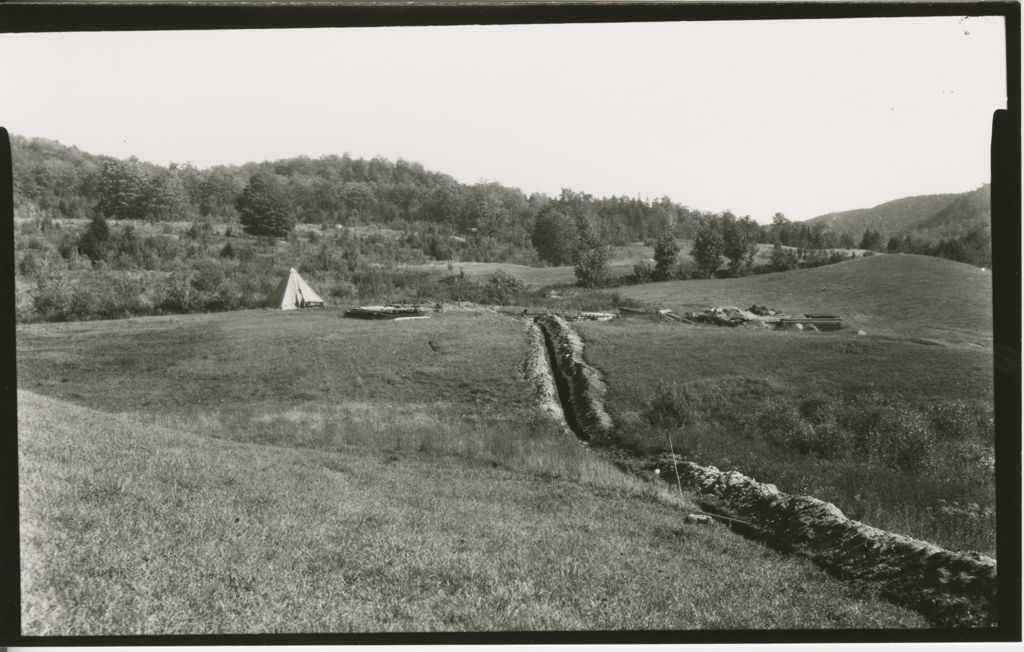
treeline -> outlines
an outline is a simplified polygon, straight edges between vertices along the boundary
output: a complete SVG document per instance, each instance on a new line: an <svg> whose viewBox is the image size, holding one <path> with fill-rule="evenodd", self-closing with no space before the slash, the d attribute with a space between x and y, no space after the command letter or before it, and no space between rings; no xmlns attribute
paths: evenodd
<svg viewBox="0 0 1024 652"><path fill-rule="evenodd" d="M765 241L780 245L796 248L801 251L819 252L837 249L861 249L875 252L896 253L910 253L944 258L983 267L991 267L991 238L989 226L977 223L956 235L949 235L937 240L918 237L908 234L886 238L880 230L867 228L858 241L848 232L831 231L824 223L791 222L778 212L772 219L771 224L763 228ZM951 209L957 208L971 200L977 202L978 191L950 204Z"/></svg>
<svg viewBox="0 0 1024 652"><path fill-rule="evenodd" d="M779 265L753 271L751 265L753 246L760 241L797 249L796 266L818 264L837 249L859 248L887 252L881 234L868 230L858 243L850 234L831 231L823 224L794 223L777 213L768 226L760 226L748 217L694 211L665 197L655 200L617 196L602 198L564 188L555 198L493 183L464 184L412 162L338 156L308 157L199 169L190 164L155 165L132 158L125 160L88 154L52 141L13 136L15 214L32 218L99 218L148 222L187 222L197 229L209 224L238 224L240 232L258 236L287 237L297 223L352 226L382 225L401 234L400 251L385 255L385 261L393 258L574 265L581 284L596 286L608 284L607 263L611 247L639 241L651 243L662 237L693 241L698 278L791 268L792 255L779 256ZM933 244L913 243L913 251L982 265L992 264L981 241L986 232L973 233ZM681 270L663 266L650 272L653 278L679 278ZM92 260L107 260L86 241L80 254Z"/></svg>
<svg viewBox="0 0 1024 652"><path fill-rule="evenodd" d="M575 241L545 247L552 230L563 233L565 219L574 222L584 213L594 235L610 246L648 239L669 231L680 238L693 237L698 219L709 216L663 198L655 201L623 197L598 198L566 189L556 198L491 183L463 184L446 175L426 170L419 163L331 155L315 159L300 157L276 161L199 169L189 164L155 165L132 158L126 160L91 155L52 141L13 136L15 212L22 217L91 218L98 216L116 220L240 223L250 234L285 235L296 222L353 225L379 224L404 232L430 259L562 264L572 260Z"/></svg>
<svg viewBox="0 0 1024 652"><path fill-rule="evenodd" d="M962 235L943 238L936 242L931 242L906 235L902 237L892 237L886 242L885 251L889 253L908 253L941 257L982 267L991 267L992 263L990 227L984 226L975 226Z"/></svg>
<svg viewBox="0 0 1024 652"><path fill-rule="evenodd" d="M501 270L486 278L470 278L453 262L446 273L405 269L401 264L425 262L423 254L407 236L387 230L320 228L296 230L283 239L247 237L236 224L218 228L208 223L182 225L123 222L115 225L97 216L83 228L42 217L21 221L16 225L15 264L17 286L16 317L19 322L122 318L132 316L223 311L261 307L291 266L295 266L333 306L353 302L407 302L468 301L493 304L546 305L548 289L527 287L520 278ZM569 306L584 309L620 304L619 296L585 293Z"/></svg>

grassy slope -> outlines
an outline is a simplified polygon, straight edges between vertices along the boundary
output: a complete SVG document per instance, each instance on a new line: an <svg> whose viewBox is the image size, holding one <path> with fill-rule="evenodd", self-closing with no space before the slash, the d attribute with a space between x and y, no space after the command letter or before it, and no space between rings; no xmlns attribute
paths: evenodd
<svg viewBox="0 0 1024 652"><path fill-rule="evenodd" d="M916 256L877 256L810 270L730 280L662 283L626 288L623 293L651 304L683 310L715 305L762 303L795 312L836 312L848 326L840 332L811 333L694 327L640 320L580 325L587 344L587 357L603 371L609 384L611 405L627 428L619 434L642 448L665 448L669 431L677 448L703 462L741 470L789 491L806 492L832 501L858 519L955 547L994 551L994 519L940 513L943 499L993 506L990 428L976 428L966 441L937 441L934 458L948 447L950 455L933 471L911 476L867 461L832 459L775 448L759 430L756 416L784 406L797 408L808 399L823 396L835 410L845 405L872 404L874 394L924 414L941 402L958 401L973 415L991 414L993 394L991 335L991 276L973 267L939 259ZM643 423L659 388L678 387L689 404L691 425L676 429L661 426L648 430ZM869 336L856 336L855 328L867 329Z"/></svg>
<svg viewBox="0 0 1024 652"><path fill-rule="evenodd" d="M60 634L279 631L921 626L922 621L804 563L777 555L719 528L684 525L677 510L646 498L637 487L556 430L532 422L515 366L523 353L521 323L489 316L449 315L434 320L385 324L344 320L328 311L298 315L252 312L19 328L19 383L110 411L131 413L145 408L148 423L24 392L18 396L25 633ZM329 393L319 394L317 337L324 343ZM435 355L425 344L429 336L448 351Z"/></svg>
<svg viewBox="0 0 1024 652"><path fill-rule="evenodd" d="M964 343L991 346L992 312L992 274L969 265L932 257L912 255L879 255L811 269L730 279L655 283L621 288L623 295L651 305L669 307L679 310L697 310L716 305L736 305L745 308L752 304L767 305L795 314L810 313L839 314L850 329L865 329L868 333L937 339L952 343Z"/></svg>

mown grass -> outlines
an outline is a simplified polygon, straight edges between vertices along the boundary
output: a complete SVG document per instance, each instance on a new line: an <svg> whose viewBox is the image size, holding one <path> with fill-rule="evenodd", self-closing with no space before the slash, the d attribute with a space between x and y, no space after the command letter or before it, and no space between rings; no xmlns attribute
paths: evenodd
<svg viewBox="0 0 1024 652"><path fill-rule="evenodd" d="M828 313L840 315L848 329L863 329L870 334L920 338L992 347L992 284L991 273L966 264L927 256L897 254L873 256L822 267L731 279L663 282L619 288L622 295L655 307L669 307L681 312L722 305L736 305L745 308L753 304L770 306L791 314Z"/></svg>
<svg viewBox="0 0 1024 652"><path fill-rule="evenodd" d="M602 371L609 387L608 399L617 425L615 441L643 455L669 450L669 437L676 452L697 462L741 471L788 492L807 493L835 503L853 518L953 548L995 553L992 351L971 347L934 346L841 332L809 333L699 327L634 319L602 324L581 324L587 359Z"/></svg>
<svg viewBox="0 0 1024 652"><path fill-rule="evenodd" d="M484 462L342 445L330 449L238 443L140 422L19 391L19 435L23 634L38 635L475 630L903 627L924 626L921 617L878 600L865 587L834 580L804 561L780 555L720 528L684 524L675 509L630 493L505 470Z"/></svg>

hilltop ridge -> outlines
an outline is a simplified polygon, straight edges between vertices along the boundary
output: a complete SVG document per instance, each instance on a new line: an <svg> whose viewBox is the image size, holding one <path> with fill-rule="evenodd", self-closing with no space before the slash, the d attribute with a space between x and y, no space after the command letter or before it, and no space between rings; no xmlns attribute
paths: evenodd
<svg viewBox="0 0 1024 652"><path fill-rule="evenodd" d="M880 232L885 237L908 235L928 240L960 235L977 226L991 224L991 188L989 184L984 184L977 189L961 193L927 195L899 198L873 207L828 213L807 220L808 225L822 224L839 233L847 233L858 238L868 229Z"/></svg>

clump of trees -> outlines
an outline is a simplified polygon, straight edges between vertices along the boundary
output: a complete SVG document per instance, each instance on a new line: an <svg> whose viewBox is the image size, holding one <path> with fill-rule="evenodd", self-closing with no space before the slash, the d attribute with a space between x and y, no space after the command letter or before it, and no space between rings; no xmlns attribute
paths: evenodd
<svg viewBox="0 0 1024 652"><path fill-rule="evenodd" d="M736 276L750 272L762 233L760 227L748 216L738 218L727 211L721 219L705 221L698 231L690 252L699 275L705 278L713 278L726 260L729 275Z"/></svg>
<svg viewBox="0 0 1024 652"><path fill-rule="evenodd" d="M990 228L979 224L962 235L944 238L934 243L915 238L908 234L901 237L893 236L888 239L885 249L888 253L908 253L941 257L982 267L991 267L992 263Z"/></svg>

